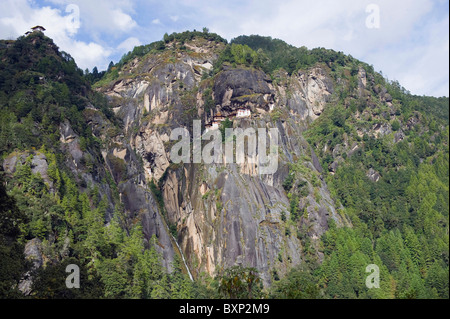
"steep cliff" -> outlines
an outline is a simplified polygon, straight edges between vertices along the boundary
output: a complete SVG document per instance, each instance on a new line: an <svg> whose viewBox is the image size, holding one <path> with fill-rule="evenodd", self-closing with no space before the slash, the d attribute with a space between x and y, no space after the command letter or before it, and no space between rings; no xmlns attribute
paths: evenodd
<svg viewBox="0 0 450 319"><path fill-rule="evenodd" d="M304 258L306 238L310 239L315 254L320 260L319 238L328 229L328 219L333 218L339 226L347 222L338 212L339 207L333 201L321 176L322 169L313 150L303 137L303 131L320 115L335 90L333 81L325 67L317 66L290 76L280 71L275 80L259 69L227 66L211 77L201 75L210 73L224 44L202 39L195 39L188 44L188 50L177 49L174 41L164 51L151 53L127 63L119 70L117 79L100 87L99 91L109 96L116 115L123 120L125 134L116 145L129 145L142 160L147 183L153 180L161 186L167 223L176 227L177 240L193 275L198 277L202 271L212 275L221 269L237 264L258 268L266 285L271 283L274 271L283 276L292 266L300 264ZM169 140L171 129L186 127L192 135L192 120L202 119L202 129L218 115L228 117L234 128L277 128L279 160L276 173L259 176L256 164L244 163L188 164L174 165L170 159L170 149L174 142ZM236 117L236 111L243 108L250 110L251 116L242 118ZM294 186L286 192L282 185L291 174ZM301 214L298 219L291 216L291 205ZM118 157L122 150L119 146L111 155Z"/></svg>
<svg viewBox="0 0 450 319"><path fill-rule="evenodd" d="M448 297L448 98L414 97L397 83L387 81L369 65L334 50L295 48L279 40L255 36L242 36L229 43L213 33L193 31L164 36L164 40L133 49L91 86L92 74L83 74L68 53L60 52L51 39L38 32L12 41L0 41L0 142L2 193L0 227L2 263L1 278L12 277L0 287L0 295L28 295L37 297L180 298L228 296L211 288L210 283L231 270L258 271L265 289L254 286L251 296L330 298L373 298ZM84 283L79 292L65 289L65 266L72 263L80 266ZM379 290L364 288L366 265L376 263L384 279ZM176 131L187 135L188 154L180 163L174 150L181 140ZM211 162L196 157L217 148L222 149ZM265 144L256 139L265 136Z"/></svg>

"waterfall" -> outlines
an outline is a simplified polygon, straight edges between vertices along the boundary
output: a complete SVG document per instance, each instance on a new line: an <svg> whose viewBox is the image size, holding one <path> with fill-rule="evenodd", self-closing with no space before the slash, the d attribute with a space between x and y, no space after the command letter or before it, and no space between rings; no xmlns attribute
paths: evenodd
<svg viewBox="0 0 450 319"><path fill-rule="evenodd" d="M171 235L176 245L177 246L183 261L189 276L192 282L193 280L194 282L193 277L186 262L184 255L180 247L177 242L177 241L173 235Z"/></svg>

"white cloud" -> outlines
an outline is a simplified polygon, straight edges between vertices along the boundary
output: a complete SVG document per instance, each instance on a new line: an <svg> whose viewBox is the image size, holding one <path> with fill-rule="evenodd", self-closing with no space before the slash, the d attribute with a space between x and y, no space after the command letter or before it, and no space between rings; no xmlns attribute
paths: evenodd
<svg viewBox="0 0 450 319"><path fill-rule="evenodd" d="M76 0L49 0L47 1L62 7L75 3L80 9L80 17L85 29L95 33L103 32L116 34L129 32L137 26L136 22L130 15L135 13L134 8L134 1L130 0Z"/></svg>
<svg viewBox="0 0 450 319"><path fill-rule="evenodd" d="M124 31L125 32L129 31L138 25L137 24L128 14L127 14L118 9L116 9L111 11L111 15L112 21L114 24L114 26L118 27L120 31Z"/></svg>
<svg viewBox="0 0 450 319"><path fill-rule="evenodd" d="M333 48L340 50L345 49L357 53L382 45L393 43L408 35L417 19L429 11L431 7L431 0L401 0L393 2L386 0L378 0L377 3L380 8L381 28L376 30L368 29L364 23L368 15L365 10L370 1L340 0L303 1L293 0L276 2L267 0L260 1L252 6L239 8L230 12L222 9L219 14L224 18L211 18L212 26L229 39L241 34L260 34L280 38L296 46L319 47Z"/></svg>
<svg viewBox="0 0 450 319"><path fill-rule="evenodd" d="M173 16L169 16L170 19L174 22L178 21L179 20L179 16L175 15Z"/></svg>
<svg viewBox="0 0 450 319"><path fill-rule="evenodd" d="M152 19L152 24L161 24L160 20L158 19L154 19L153 21Z"/></svg>
<svg viewBox="0 0 450 319"><path fill-rule="evenodd" d="M78 66L82 69L89 68L91 71L94 66L96 66L100 69L107 69L107 64L106 62L112 51L103 47L98 44L93 42L87 43L79 41L72 41L67 44L65 51L69 52L74 58Z"/></svg>
<svg viewBox="0 0 450 319"><path fill-rule="evenodd" d="M142 44L137 37L129 37L121 43L119 44L117 48L125 53L131 51L136 46L138 46Z"/></svg>
<svg viewBox="0 0 450 319"><path fill-rule="evenodd" d="M431 23L426 27L422 27L423 40L418 44L414 45L410 45L402 50L396 47L392 47L377 51L367 55L367 60L372 61L378 71L380 69L392 80L398 80L401 85L414 94L420 95L449 96L449 40L448 35L449 21L448 16L444 20Z"/></svg>

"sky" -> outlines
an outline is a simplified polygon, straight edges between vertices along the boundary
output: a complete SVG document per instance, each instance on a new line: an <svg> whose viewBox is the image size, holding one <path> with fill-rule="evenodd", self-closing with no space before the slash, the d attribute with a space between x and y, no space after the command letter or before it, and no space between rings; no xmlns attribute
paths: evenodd
<svg viewBox="0 0 450 319"><path fill-rule="evenodd" d="M449 0L443 0L233 0L229 1L203 0L167 0L163 1L145 0L0 0L0 39L15 39L37 24L46 27L45 34L53 39L60 49L72 55L80 68L92 70L95 65L100 70L106 69L110 61L116 62L136 45L146 44L162 39L164 33L181 32L187 30L201 30L205 27L230 41L237 36L256 34L281 39L294 46L305 46L310 49L320 47L341 51L369 64L390 80L397 80L407 90L416 95L449 96Z"/></svg>

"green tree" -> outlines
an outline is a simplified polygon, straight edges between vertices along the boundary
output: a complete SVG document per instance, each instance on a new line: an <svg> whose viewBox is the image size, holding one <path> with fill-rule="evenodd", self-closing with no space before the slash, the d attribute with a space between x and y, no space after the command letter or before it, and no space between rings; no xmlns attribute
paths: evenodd
<svg viewBox="0 0 450 319"><path fill-rule="evenodd" d="M316 299L320 297L320 291L318 283L317 278L313 276L309 270L305 270L300 267L296 267L291 270L286 277L275 283L270 292L270 297L278 299Z"/></svg>
<svg viewBox="0 0 450 319"><path fill-rule="evenodd" d="M155 284L155 285L152 291L151 296L152 299L170 299L169 281L168 276L167 274L164 274L159 282Z"/></svg>
<svg viewBox="0 0 450 319"><path fill-rule="evenodd" d="M31 297L38 299L84 299L103 298L103 285L96 273L88 275L86 268L78 259L72 257L64 260L59 263L54 263L38 269L34 272L33 281L31 292ZM66 279L70 273L66 273L66 267L70 264L78 265L80 272L80 288L73 289L66 287Z"/></svg>
<svg viewBox="0 0 450 319"><path fill-rule="evenodd" d="M394 120L391 125L391 127L393 131L397 131L399 130L401 126L399 121L398 120Z"/></svg>
<svg viewBox="0 0 450 319"><path fill-rule="evenodd" d="M2 175L0 175L0 298L17 298L21 296L18 285L23 276L30 268L30 263L25 260L24 251L24 245L21 239L22 235L21 228L27 221L25 214L19 210L14 199L8 195L4 186Z"/></svg>
<svg viewBox="0 0 450 319"><path fill-rule="evenodd" d="M98 271L101 278L101 281L104 286L104 298L125 298L126 296L127 287L129 283L129 278L126 269L126 261L119 257L114 259L106 259L102 261L98 268Z"/></svg>
<svg viewBox="0 0 450 319"><path fill-rule="evenodd" d="M258 272L255 268L238 266L234 266L226 269L219 277L219 292L225 296L232 299L241 298L250 299L257 298L260 292L260 288L258 284L260 280Z"/></svg>
<svg viewBox="0 0 450 319"><path fill-rule="evenodd" d="M175 255L174 260L172 264L173 271L170 275L171 291L171 299L190 299L192 296L192 289L193 291L192 283L188 275L183 273L182 267L182 263L181 258L177 255Z"/></svg>

